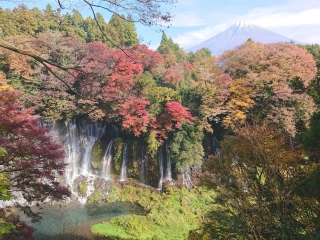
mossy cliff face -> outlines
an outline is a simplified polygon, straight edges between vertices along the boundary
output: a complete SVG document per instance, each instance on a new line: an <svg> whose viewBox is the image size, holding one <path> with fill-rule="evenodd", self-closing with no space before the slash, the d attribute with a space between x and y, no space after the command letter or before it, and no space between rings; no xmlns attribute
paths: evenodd
<svg viewBox="0 0 320 240"><path fill-rule="evenodd" d="M113 146L115 155L114 155L113 159L113 163L114 163L113 167L115 171L115 173L119 174L121 169L122 158L124 142L122 138L118 137L115 141Z"/></svg>
<svg viewBox="0 0 320 240"><path fill-rule="evenodd" d="M102 164L103 152L102 139L101 141L100 139L96 141L92 149L92 153L91 157L92 167L95 169L100 169L102 168Z"/></svg>
<svg viewBox="0 0 320 240"><path fill-rule="evenodd" d="M130 155L129 153L128 170L128 175L130 178L134 178L138 179L139 173L138 165L137 154L138 141L136 140L132 141L131 141L129 145L129 149Z"/></svg>

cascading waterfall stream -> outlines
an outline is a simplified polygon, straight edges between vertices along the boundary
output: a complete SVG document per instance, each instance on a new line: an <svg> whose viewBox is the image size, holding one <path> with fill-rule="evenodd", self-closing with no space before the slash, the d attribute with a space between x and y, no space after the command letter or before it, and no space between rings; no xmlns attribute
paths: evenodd
<svg viewBox="0 0 320 240"><path fill-rule="evenodd" d="M91 157L92 149L96 140L94 136L88 136L86 137L81 139L81 144L84 149L83 159L81 169L81 174L85 176L91 174Z"/></svg>
<svg viewBox="0 0 320 240"><path fill-rule="evenodd" d="M160 177L158 186L158 190L162 190L163 182L164 172L164 168L163 164L164 166L163 155L163 150L161 146L158 151L158 159L159 171Z"/></svg>
<svg viewBox="0 0 320 240"><path fill-rule="evenodd" d="M81 174L86 176L87 175L91 174L92 165L91 163L91 159L92 149L94 145L94 143L104 135L105 130L105 126L101 123L91 123L91 121L88 125L87 121L80 121L79 125L80 133L80 141L82 149L84 149L82 161Z"/></svg>
<svg viewBox="0 0 320 240"><path fill-rule="evenodd" d="M112 126L111 136L115 139L119 136L119 130L117 126L113 125Z"/></svg>
<svg viewBox="0 0 320 240"><path fill-rule="evenodd" d="M171 183L172 179L172 175L171 164L170 153L168 145L168 142L166 142L166 177L165 177L167 181L170 181Z"/></svg>
<svg viewBox="0 0 320 240"><path fill-rule="evenodd" d="M145 159L144 158L144 147L142 144L141 149L139 159L138 165L139 163L139 176L140 182L146 184L146 168L147 168Z"/></svg>
<svg viewBox="0 0 320 240"><path fill-rule="evenodd" d="M185 169L182 171L182 175L183 185L187 187L188 188L190 188L192 185L191 173L189 169Z"/></svg>
<svg viewBox="0 0 320 240"><path fill-rule="evenodd" d="M114 143L115 139L114 139L110 141L104 155L102 160L103 164L102 172L101 173L101 177L103 177L107 179L110 179L111 177L111 168L112 154L112 147Z"/></svg>
<svg viewBox="0 0 320 240"><path fill-rule="evenodd" d="M87 119L73 119L60 126L58 122L55 126L46 126L50 128L50 134L64 145L66 156L65 161L68 165L65 172L65 180L71 190L73 195L75 195L80 203L84 203L87 201L87 197L94 192L94 181L99 176L92 174L92 165L91 160L92 150L95 142L103 136L105 132L105 124L101 122L95 123ZM79 196L78 187L79 182L85 182L87 189L85 196Z"/></svg>
<svg viewBox="0 0 320 240"><path fill-rule="evenodd" d="M68 122L66 122L66 126L67 132L65 136L65 144L64 144L66 151L66 155L65 162L68 164L65 172L66 180L67 184L72 187L74 179L79 175L79 170L78 163L80 160L80 148L79 143L77 140L79 137L79 135L75 121L76 120L72 120Z"/></svg>
<svg viewBox="0 0 320 240"><path fill-rule="evenodd" d="M120 181L126 181L127 179L127 171L128 155L128 145L129 141L126 141L123 148L123 157L121 169L120 176Z"/></svg>

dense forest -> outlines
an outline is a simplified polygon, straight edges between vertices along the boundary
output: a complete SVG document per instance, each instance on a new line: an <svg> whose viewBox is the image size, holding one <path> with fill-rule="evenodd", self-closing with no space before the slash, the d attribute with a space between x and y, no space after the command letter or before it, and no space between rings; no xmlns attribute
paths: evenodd
<svg viewBox="0 0 320 240"><path fill-rule="evenodd" d="M72 196L69 188L60 185L56 178L58 174L62 175L65 167L63 149L49 137L42 123L52 124L82 118L89 119L93 122L104 122L117 126L127 137L144 143L149 159L157 159L158 148L167 144L176 175L189 169L198 169L199 180L182 189L167 185L157 194L130 186L120 189L115 187L106 200L137 202L151 213L146 216L124 216L105 223L108 227L95 226L92 231L112 237L104 228L122 228L122 239L139 239L139 231L160 232L159 235L145 235L145 240L156 236L160 239L266 239L318 239L320 232L319 184L320 178L320 46L289 43L263 44L250 40L232 50L228 50L218 57L213 57L208 49L187 53L163 33L160 47L155 51L140 43L134 25L127 16L113 14L108 23L98 12L93 20L90 16L85 20L77 10L65 13L48 5L45 10L29 9L23 4L13 9L0 9L0 198L4 201L9 201L16 191L20 191L27 202L42 202L48 197L59 200ZM13 230L30 237L31 229L22 224L7 208L0 210L0 236ZM171 235L163 235L158 227L166 228L169 222L159 222L160 216L166 221L175 222L168 230ZM36 217L29 207L21 206L27 215ZM189 219L186 223L173 220L182 216ZM140 227L154 222L148 230ZM212 144L213 139L220 143ZM165 203L163 209L159 203Z"/></svg>

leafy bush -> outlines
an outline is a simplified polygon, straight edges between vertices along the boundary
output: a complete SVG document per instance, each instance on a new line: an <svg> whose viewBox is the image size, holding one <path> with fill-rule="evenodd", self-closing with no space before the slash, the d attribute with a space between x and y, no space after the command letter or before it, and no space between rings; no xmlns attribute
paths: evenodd
<svg viewBox="0 0 320 240"><path fill-rule="evenodd" d="M94 191L88 198L87 202L90 204L91 203L93 203L100 202L102 199L103 198L101 193L98 191Z"/></svg>
<svg viewBox="0 0 320 240"><path fill-rule="evenodd" d="M78 186L78 188L80 196L85 196L87 192L87 184L85 183L80 183Z"/></svg>

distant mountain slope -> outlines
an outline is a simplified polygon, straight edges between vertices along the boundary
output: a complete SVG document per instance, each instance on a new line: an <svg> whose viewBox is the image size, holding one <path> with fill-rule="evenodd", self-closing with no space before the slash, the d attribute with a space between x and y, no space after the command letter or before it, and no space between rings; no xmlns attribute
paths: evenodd
<svg viewBox="0 0 320 240"><path fill-rule="evenodd" d="M213 37L200 44L186 50L188 52L195 52L202 48L207 48L211 50L214 56L218 56L226 50L232 49L237 46L242 44L250 38L255 41L263 43L288 42L292 40L279 34L278 34L263 28L256 25L245 22L240 22L233 25L225 31L220 33Z"/></svg>

